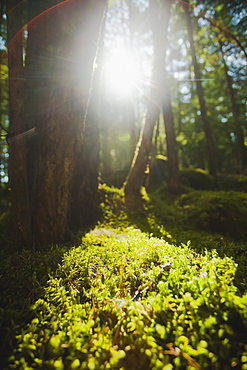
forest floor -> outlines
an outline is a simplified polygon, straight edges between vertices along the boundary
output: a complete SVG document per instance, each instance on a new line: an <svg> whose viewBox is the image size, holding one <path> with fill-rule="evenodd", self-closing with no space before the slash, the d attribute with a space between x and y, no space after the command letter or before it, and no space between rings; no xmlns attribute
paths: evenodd
<svg viewBox="0 0 247 370"><path fill-rule="evenodd" d="M6 248L1 250L1 306L0 310L1 350L1 369L95 369L125 370L218 369L247 369L247 267L246 263L247 251L247 194L241 191L223 190L218 191L184 188L180 195L172 195L164 185L148 193L143 187L141 200L125 204L122 190L101 185L103 221L90 231L76 235L74 245L51 246L34 254L29 251L6 253Z"/></svg>

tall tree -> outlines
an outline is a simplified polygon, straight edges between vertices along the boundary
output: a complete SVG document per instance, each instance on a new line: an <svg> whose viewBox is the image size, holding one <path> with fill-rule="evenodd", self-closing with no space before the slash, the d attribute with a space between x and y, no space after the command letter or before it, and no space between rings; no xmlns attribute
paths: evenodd
<svg viewBox="0 0 247 370"><path fill-rule="evenodd" d="M205 135L206 145L206 150L209 173L215 177L217 173L217 168L213 136L210 121L208 115L206 101L202 84L202 78L194 44L193 29L191 18L191 7L186 3L181 3L184 8L185 15L187 28L188 38L190 45L190 49L192 61L194 72L194 76L196 84L196 89L199 101L201 116L202 121Z"/></svg>
<svg viewBox="0 0 247 370"><path fill-rule="evenodd" d="M27 192L25 196L29 218L24 224L28 234L23 236L23 231L17 222L17 228L22 237L23 243L38 244L64 241L68 236L67 234L77 215L77 228L82 227L93 221L93 217L97 217L95 211L92 215L92 210L98 209L97 187L98 181L98 159L97 154L92 153L92 148L98 151L98 132L94 125L94 117L89 113L93 111L88 109L88 96L91 86L91 77L93 71L100 27L104 12L105 1L98 0L93 3L89 1L71 0L54 7L33 19L28 25L28 36L26 54L25 74L26 78L25 89L24 119L25 125L21 130L26 133L35 131L35 135L27 135L21 138L25 150L26 160L22 160L26 165L26 172L23 176L27 184ZM18 194L23 192L23 185L20 186L15 176L18 171L18 162L12 164L12 192ZM21 204L16 200L16 208L21 210ZM16 123L12 120L13 130ZM88 113L85 121L85 112Z"/></svg>
<svg viewBox="0 0 247 370"><path fill-rule="evenodd" d="M220 49L222 57L222 61L224 68L226 82L229 94L232 113L235 125L234 132L235 130L237 149L237 156L240 163L240 167L244 172L247 168L247 150L245 146L244 133L243 131L241 119L239 113L239 109L235 94L235 92L233 86L233 81L228 69L227 63L226 63L224 50L222 41L219 41Z"/></svg>
<svg viewBox="0 0 247 370"><path fill-rule="evenodd" d="M167 145L170 158L170 174L172 178L171 184L176 188L178 185L178 161L174 160L175 156L173 157L175 145L174 146L175 137L172 116L171 106L168 100L167 87L167 83L165 73L165 63L167 40L167 36L172 0L167 1L150 1L151 27L153 35L153 73L151 83L151 91L148 103L147 111L145 119L129 173L127 177L124 189L126 199L139 195L140 188L143 184L145 170L151 150L154 127L159 118L160 112L162 112L164 116L166 128L167 140L171 140ZM175 165L175 170L176 176L174 176L174 169L173 165Z"/></svg>
<svg viewBox="0 0 247 370"><path fill-rule="evenodd" d="M163 102L163 114L165 127L166 137L167 156L168 162L167 160L168 168L168 185L169 189L173 192L177 192L180 187L180 178L179 171L178 156L176 146L176 138L175 133L173 113L170 98L171 95L169 83L169 79L168 75L164 74L165 78L164 79L164 85L165 89L164 90L166 98Z"/></svg>

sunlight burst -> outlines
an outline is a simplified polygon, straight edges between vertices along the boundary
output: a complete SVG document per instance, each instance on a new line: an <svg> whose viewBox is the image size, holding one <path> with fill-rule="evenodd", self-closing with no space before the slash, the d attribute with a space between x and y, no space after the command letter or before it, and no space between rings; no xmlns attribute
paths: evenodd
<svg viewBox="0 0 247 370"><path fill-rule="evenodd" d="M105 63L104 74L105 83L107 87L111 92L122 95L126 95L131 94L138 85L141 79L141 66L139 62L137 57L133 54L127 52L122 48L120 49L116 49L110 54Z"/></svg>

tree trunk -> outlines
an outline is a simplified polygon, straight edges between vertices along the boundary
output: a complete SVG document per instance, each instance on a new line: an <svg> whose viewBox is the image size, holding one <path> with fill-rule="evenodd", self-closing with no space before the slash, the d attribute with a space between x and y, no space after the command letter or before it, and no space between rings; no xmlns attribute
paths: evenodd
<svg viewBox="0 0 247 370"><path fill-rule="evenodd" d="M11 190L11 198L12 210L15 227L15 233L19 242L23 245L30 245L30 213L28 191L27 171L26 160L26 144L25 127L23 98L24 92L24 74L23 59L22 28L20 29L22 14L17 9L11 7L15 4L9 3L7 28L9 38L8 43L8 56L9 78L9 116L10 120L8 141L9 145L9 174Z"/></svg>
<svg viewBox="0 0 247 370"><path fill-rule="evenodd" d="M26 67L26 93L25 98L26 130L35 128L35 136L27 136L27 172L28 191L30 206L30 237L34 245L40 245L46 243L64 242L68 237L69 228L77 229L90 223L96 214L92 214L99 205L98 199L96 195L98 180L98 132L89 114L85 123L85 112L88 107L88 97L98 36L104 9L105 2L100 0L95 1L93 5L91 1L71 0L53 8L29 22Z"/></svg>
<svg viewBox="0 0 247 370"><path fill-rule="evenodd" d="M168 98L164 99L163 108L163 114L165 127L166 137L167 153L168 177L168 186L169 190L175 193L179 191L180 185L180 176L179 171L178 156L176 148L176 138L175 134L173 114L172 110L171 101L169 100L170 94L170 90L168 87L168 76L166 76L166 97Z"/></svg>
<svg viewBox="0 0 247 370"><path fill-rule="evenodd" d="M159 108L150 101L147 111L144 124L140 136L139 141L136 148L130 170L126 180L124 187L124 191L126 200L136 197L140 196L140 189L143 184L145 171L147 164L148 158L152 145L152 140L153 132L155 124L158 119L159 115Z"/></svg>
<svg viewBox="0 0 247 370"><path fill-rule="evenodd" d="M71 199L68 216L68 224L70 229L74 231L90 226L101 217L99 203L100 205L100 199L98 190L99 180L100 150L100 137L98 124L99 118L98 116L100 105L102 66L104 33L107 6L107 2L101 2L101 6L94 10L94 16L98 18L93 21L99 26L91 31L91 36L95 41L91 44L87 45L85 52L91 54L92 59L94 56L93 70L91 73L87 70L92 67L91 65L85 66L84 75L84 82L88 74L90 77L89 87L87 91L87 96L86 111L84 115L83 127L80 134L83 134L83 144L79 149L75 162L75 167L71 189ZM98 68L95 68L97 62Z"/></svg>
<svg viewBox="0 0 247 370"><path fill-rule="evenodd" d="M208 116L206 103L203 89L201 81L201 74L198 62L197 61L195 49L194 44L193 33L190 10L189 5L186 3L181 5L184 7L186 22L191 55L194 72L194 76L196 83L196 89L200 105L201 117L203 124L206 142L207 160L208 164L209 172L212 176L216 177L217 173L217 167L216 162L215 151L211 126Z"/></svg>
<svg viewBox="0 0 247 370"><path fill-rule="evenodd" d="M222 60L224 68L225 76L228 90L231 104L233 117L235 125L235 130L237 149L237 154L238 160L240 163L241 168L243 172L247 170L247 151L245 145L244 135L239 116L238 111L239 111L237 102L236 102L234 89L233 86L233 82L231 77L228 73L228 68L226 63L224 54L223 50L223 46L221 42L220 43L220 49L222 56Z"/></svg>
<svg viewBox="0 0 247 370"><path fill-rule="evenodd" d="M143 184L145 171L152 146L152 139L154 127L159 118L160 110L165 107L164 98L167 99L167 95L165 94L164 75L164 71L166 48L167 33L168 27L172 0L168 0L159 4L155 1L150 1L151 24L151 28L153 33L154 57L152 84L151 88L153 88L150 94L148 107L143 128L141 132L139 141L137 145L132 163L124 188L125 196L127 200L140 195L140 188Z"/></svg>

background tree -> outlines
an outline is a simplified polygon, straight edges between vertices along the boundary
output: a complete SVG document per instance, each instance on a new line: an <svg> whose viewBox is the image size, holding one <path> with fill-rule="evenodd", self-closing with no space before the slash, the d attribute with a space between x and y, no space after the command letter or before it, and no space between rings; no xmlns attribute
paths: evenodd
<svg viewBox="0 0 247 370"><path fill-rule="evenodd" d="M171 108L168 100L169 98L167 93L168 87L165 72L165 56L167 41L167 36L171 5L171 1L165 2L150 2L151 22L151 28L153 36L153 73L151 83L152 90L149 93L149 99L147 111L144 124L129 173L124 188L126 199L130 198L139 194L140 188L143 184L145 169L147 165L152 146L152 139L155 124L158 122L160 112L163 108L163 113L165 121L168 145L168 152L170 167L170 177L173 188L178 187L178 165L174 151L175 145L175 136L173 133L173 120Z"/></svg>
<svg viewBox="0 0 247 370"><path fill-rule="evenodd" d="M205 134L206 145L207 157L209 173L215 177L217 173L217 168L213 136L210 121L208 115L205 97L204 91L202 85L202 78L198 62L194 45L193 32L192 24L190 14L191 10L188 4L183 4L185 13L187 29L192 61L194 72L194 76L196 85L196 89L199 101L200 107L201 117Z"/></svg>
<svg viewBox="0 0 247 370"><path fill-rule="evenodd" d="M229 70L225 58L226 58L224 50L224 46L220 39L219 46L222 57L222 63L224 68L226 84L227 84L227 89L229 93L229 96L232 114L235 124L235 130L234 130L236 137L237 155L236 155L240 163L240 167L242 171L245 171L247 167L247 152L244 141L244 134L241 119L239 116L239 109L237 101L235 94L235 90L233 86L234 84Z"/></svg>
<svg viewBox="0 0 247 370"><path fill-rule="evenodd" d="M143 100L141 89L141 81L137 81L130 91L126 91L121 76L125 74L122 70L125 64L121 60L121 55L126 60L130 54L137 60L136 63L141 70L141 65L140 60L145 58L142 52L144 42L143 37L143 31L140 31L140 24L137 20L141 18L142 23L147 15L141 15L139 0L131 0L129 1L113 2L108 9L106 24L104 43L104 53L103 62L102 83L100 99L101 103L100 129L101 135L101 168L103 179L107 179L111 173L118 172L125 173L130 166L140 129L141 113L140 105ZM112 69L116 68L120 75L116 77L116 81L113 85L109 84L109 76L111 78Z"/></svg>

